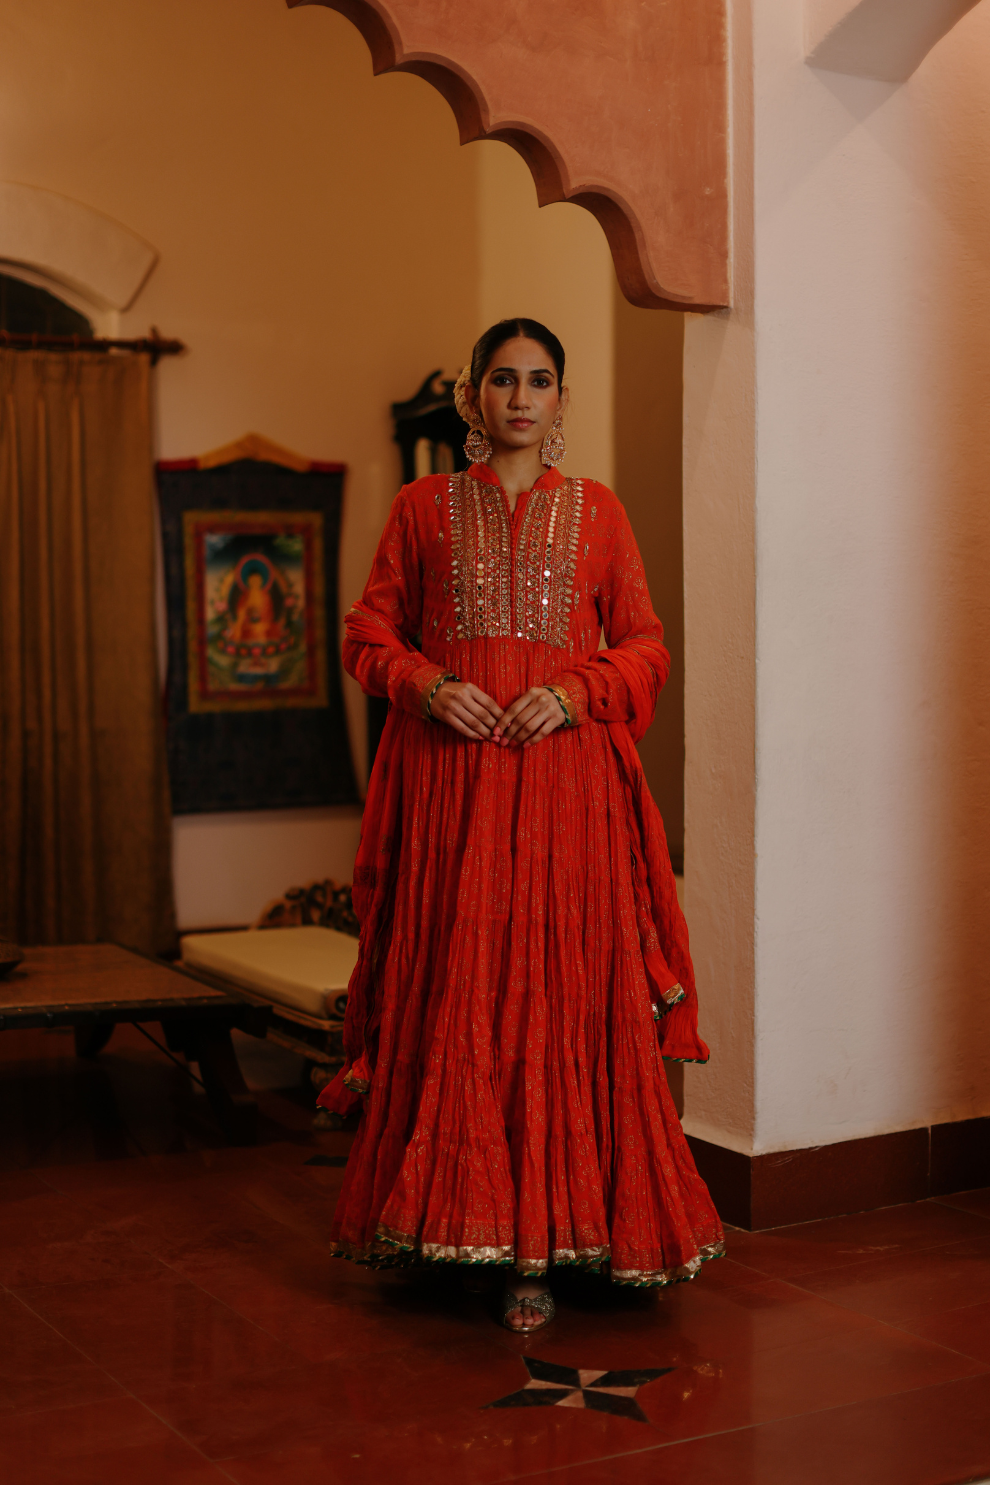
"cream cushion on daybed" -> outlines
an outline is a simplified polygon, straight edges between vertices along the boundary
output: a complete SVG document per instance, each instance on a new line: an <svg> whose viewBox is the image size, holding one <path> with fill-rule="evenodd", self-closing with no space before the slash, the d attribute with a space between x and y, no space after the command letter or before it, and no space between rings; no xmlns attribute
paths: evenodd
<svg viewBox="0 0 990 1485"><path fill-rule="evenodd" d="M184 935L181 941L182 961L192 969L199 969L268 999L321 1019L342 1017L343 1005L334 1004L346 989L358 957L358 939L320 925Z"/></svg>

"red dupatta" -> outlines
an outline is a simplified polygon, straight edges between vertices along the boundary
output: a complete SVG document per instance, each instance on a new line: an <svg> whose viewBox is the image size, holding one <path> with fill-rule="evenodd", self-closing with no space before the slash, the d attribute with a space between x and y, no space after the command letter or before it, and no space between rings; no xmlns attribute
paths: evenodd
<svg viewBox="0 0 990 1485"><path fill-rule="evenodd" d="M636 864L638 896L646 888L647 908L660 947L653 947L655 937L641 928L645 965L652 988L665 998L671 986L678 984L684 993L661 1020L658 1029L663 1057L673 1061L707 1062L711 1053L698 1034L698 1001L687 927L678 899L662 818L650 793L636 747L653 721L656 703L655 689L648 683L649 669L636 654L634 644L599 653L589 664L614 666L628 691L629 721L604 721L623 776L631 834L640 838L641 858Z"/></svg>
<svg viewBox="0 0 990 1485"><path fill-rule="evenodd" d="M317 1104L344 1116L356 1110L371 1084L380 1011L375 995L378 973L383 955L387 952L391 912L392 867L399 859L401 819L401 771L391 766L397 732L407 715L394 706L388 713L368 789L353 880L353 906L361 928L358 962L349 983L344 1032L344 1066L319 1095ZM383 629L389 632L397 645L408 646L408 641L396 627L358 601L344 618L348 638L358 643L381 645Z"/></svg>

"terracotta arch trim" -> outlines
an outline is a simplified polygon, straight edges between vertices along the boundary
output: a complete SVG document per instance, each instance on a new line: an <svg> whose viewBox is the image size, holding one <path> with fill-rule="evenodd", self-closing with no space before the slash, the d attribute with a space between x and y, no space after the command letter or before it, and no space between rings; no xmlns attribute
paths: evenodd
<svg viewBox="0 0 990 1485"><path fill-rule="evenodd" d="M640 306L704 310L728 305L727 76L724 0L638 0L623 5L610 0L500 0L494 5L466 5L463 0L287 0L288 7L319 2L351 19L369 44L375 73L399 69L425 78L447 99L457 119L462 143L482 138L503 139L522 155L533 173L541 205L567 199L595 214L607 235L623 292Z"/></svg>

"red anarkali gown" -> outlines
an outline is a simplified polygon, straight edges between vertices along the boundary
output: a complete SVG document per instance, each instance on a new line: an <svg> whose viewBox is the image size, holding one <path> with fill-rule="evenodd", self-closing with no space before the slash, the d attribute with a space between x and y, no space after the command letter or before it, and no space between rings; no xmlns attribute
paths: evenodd
<svg viewBox="0 0 990 1485"><path fill-rule="evenodd" d="M648 792L634 742L645 732L670 664L627 516L612 491L590 480L567 480L551 468L511 510L489 467L474 464L465 474L421 478L397 495L362 599L347 616L344 663L366 691L392 700L370 785L353 891L362 936L345 1024L346 1065L319 1101L341 1113L365 1105L331 1229L334 1253L374 1263L420 1259L511 1264L529 1274L563 1262L606 1267L615 1281L651 1286L693 1276L702 1261L722 1252L721 1225L692 1160L668 1091L661 1057L704 1062L687 938L658 811ZM572 724L527 750L474 741L426 718L424 700L444 671L473 682L505 707L531 686L554 682L565 695Z"/></svg>

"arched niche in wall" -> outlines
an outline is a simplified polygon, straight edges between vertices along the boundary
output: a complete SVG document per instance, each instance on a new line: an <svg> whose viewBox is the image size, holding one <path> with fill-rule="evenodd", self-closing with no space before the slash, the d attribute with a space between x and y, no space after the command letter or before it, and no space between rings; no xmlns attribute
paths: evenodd
<svg viewBox="0 0 990 1485"><path fill-rule="evenodd" d="M26 281L51 290L90 318L129 309L158 260L155 249L123 225L91 208L54 192L18 183L0 182L0 265ZM113 327L104 321L99 328L109 332Z"/></svg>
<svg viewBox="0 0 990 1485"><path fill-rule="evenodd" d="M642 0L620 8L611 0L500 0L497 5L438 4L436 0L285 0L289 7L321 3L351 19L368 42L375 72L409 71L431 82L451 104L464 142L487 137L513 144L531 168L541 205L564 200L583 205L598 218L608 239L623 293L641 307L704 310L729 303L727 160L727 48L724 0Z"/></svg>
<svg viewBox="0 0 990 1485"><path fill-rule="evenodd" d="M93 322L85 310L67 302L64 289L60 294L27 278L23 272L3 271L8 265L0 265L0 332L18 335L67 336L89 339L93 338Z"/></svg>

